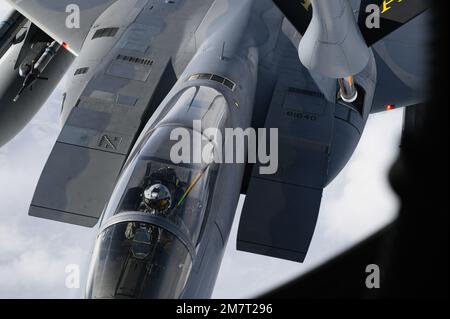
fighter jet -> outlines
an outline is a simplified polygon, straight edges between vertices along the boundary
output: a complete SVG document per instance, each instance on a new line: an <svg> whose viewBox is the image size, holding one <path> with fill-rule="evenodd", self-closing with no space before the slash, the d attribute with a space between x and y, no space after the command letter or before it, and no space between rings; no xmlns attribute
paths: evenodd
<svg viewBox="0 0 450 319"><path fill-rule="evenodd" d="M246 195L237 240L237 250L299 262L305 261L319 214L323 191L347 164L358 144L370 114L401 108L410 110L424 102L427 83L427 22L429 15L425 1L266 0L6 0L14 9L0 26L0 145L6 143L26 126L65 75L67 83L61 107L61 131L43 171L29 210L30 216L98 229L85 294L86 298L208 298L212 293L241 193ZM203 145L213 143L215 150L225 128L278 128L278 170L272 175L261 174L261 163L175 163L170 155L175 143L171 136L175 128L184 128ZM194 127L194 121L201 121L200 127Z"/></svg>

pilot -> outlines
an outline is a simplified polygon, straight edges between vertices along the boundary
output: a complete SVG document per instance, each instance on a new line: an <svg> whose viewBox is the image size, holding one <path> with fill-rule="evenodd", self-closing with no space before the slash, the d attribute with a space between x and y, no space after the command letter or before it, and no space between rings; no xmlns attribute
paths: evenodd
<svg viewBox="0 0 450 319"><path fill-rule="evenodd" d="M181 197L184 191L184 184L179 179L174 169L169 167L165 167L154 172L146 178L143 189L142 198L142 202L139 208L140 211L162 215L167 215L172 207L172 204L176 203L177 199Z"/></svg>
<svg viewBox="0 0 450 319"><path fill-rule="evenodd" d="M159 183L147 187L144 191L143 197L143 201L141 205L141 210L151 213L155 213L159 215L164 215L170 208L172 204L172 198L171 194L169 190L165 185Z"/></svg>

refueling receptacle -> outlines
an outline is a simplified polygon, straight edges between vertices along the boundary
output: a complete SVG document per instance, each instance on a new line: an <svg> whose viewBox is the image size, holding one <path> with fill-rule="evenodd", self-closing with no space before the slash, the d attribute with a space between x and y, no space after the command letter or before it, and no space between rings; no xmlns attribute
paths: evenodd
<svg viewBox="0 0 450 319"><path fill-rule="evenodd" d="M357 100L358 96L358 92L355 84L353 76L349 76L345 78L339 78L338 81L340 89L340 90L339 94L343 101L348 103L352 103Z"/></svg>

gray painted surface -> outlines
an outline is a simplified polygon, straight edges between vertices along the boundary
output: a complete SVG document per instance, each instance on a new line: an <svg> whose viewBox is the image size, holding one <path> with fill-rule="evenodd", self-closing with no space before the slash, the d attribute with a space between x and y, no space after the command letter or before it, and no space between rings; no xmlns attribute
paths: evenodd
<svg viewBox="0 0 450 319"><path fill-rule="evenodd" d="M45 38L41 31L33 28L28 31L27 40L30 36L36 38L34 48L31 48L31 44L25 40L21 43L14 45L7 51L0 64L0 72L1 76L0 85L0 146L5 144L22 130L39 110L61 80L65 72L70 66L74 60L74 56L66 50L61 50L42 74L43 77L47 77L49 80L36 82L33 86L33 91L26 89L17 103L12 101L21 88L24 80L19 74L19 66L25 64L30 64L32 60L39 56L40 52L45 46L46 36ZM30 28L29 23L25 28Z"/></svg>
<svg viewBox="0 0 450 319"><path fill-rule="evenodd" d="M349 0L337 0L329 2L318 0L312 0L313 14L312 20L304 35L299 47L299 55L302 62L309 70L326 76L332 78L343 78L360 73L368 63L370 54L366 44L357 25L351 5Z"/></svg>
<svg viewBox="0 0 450 319"><path fill-rule="evenodd" d="M117 0L81 0L75 2L79 5L81 14L80 28L68 28L66 25L67 16L66 9L68 5L74 4L74 1L66 0L53 1L49 0L21 1L23 0L7 0L10 4L31 21L60 43L64 42L68 43L71 49L75 53L79 52L84 41L87 33L99 16L106 8Z"/></svg>
<svg viewBox="0 0 450 319"><path fill-rule="evenodd" d="M248 182L244 176L246 166L242 164L218 165L214 167L199 237L187 244L193 265L180 297L188 298L209 297L213 289L238 202L242 183L247 182L248 186L238 237L238 248L249 252L302 262L306 256L318 216L323 190L345 166L357 146L376 97L376 87L383 79L380 75L379 52L356 50L358 30L346 30L355 36L344 45L346 53L365 53L354 59L355 65L345 65L328 56L333 50L321 50L316 66L327 66L323 70L306 63L306 67L299 62L297 46L310 45L324 34L317 34L312 41L299 36L271 0L220 0L130 1L114 1L80 2L89 13L89 27L71 35L78 56L68 73L68 85L61 116L63 128L40 179L30 210L30 215L90 227L94 226L100 217L102 226L118 225L110 211L124 192L121 181L134 174L133 163L141 151L153 145L152 135L165 127L185 126L192 129L192 120L203 120L201 134L206 139L210 139L203 130L209 127L224 128L277 127L280 132L280 166L276 175L260 176L256 165ZM59 41L67 35L61 26L63 2L52 5L43 0L17 4L18 9L50 35ZM338 89L334 77L353 71L360 91L359 99L353 104L344 103L337 98ZM331 7L322 5L323 12L348 12L343 21L327 20L327 15L316 15L315 20L339 25L346 21L356 28L347 1L339 1ZM232 89L210 78L190 79L194 74L212 74L232 81L235 85ZM104 37L94 36L104 28L117 28L115 35ZM163 154L168 146L159 141L157 152ZM54 13L54 18L46 23L43 17ZM185 230L165 229L174 234ZM19 55L12 47L11 56ZM392 64L387 60L386 65L392 69ZM164 277L158 283L164 286Z"/></svg>

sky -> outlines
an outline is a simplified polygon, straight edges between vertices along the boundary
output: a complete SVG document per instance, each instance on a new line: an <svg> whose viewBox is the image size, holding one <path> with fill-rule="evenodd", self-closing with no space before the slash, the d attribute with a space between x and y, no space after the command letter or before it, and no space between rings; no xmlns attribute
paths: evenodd
<svg viewBox="0 0 450 319"><path fill-rule="evenodd" d="M60 131L59 112L62 101L63 82L58 87L27 127L8 144L0 148L0 298L83 298L83 285L87 275L87 268L96 234L90 229L29 217L27 213L38 179ZM346 168L324 192L322 205L314 237L305 263L301 264L235 251L237 228L244 197L240 201L233 228L213 294L213 298L251 298L286 282L323 263L369 236L387 224L395 218L399 204L387 180L387 173L398 153L402 126L403 110L396 110L390 112L372 115L357 150ZM66 289L66 267L73 264L81 266L81 287L77 289ZM0 0L0 17L4 16L9 7ZM362 264L361 272L366 269Z"/></svg>

